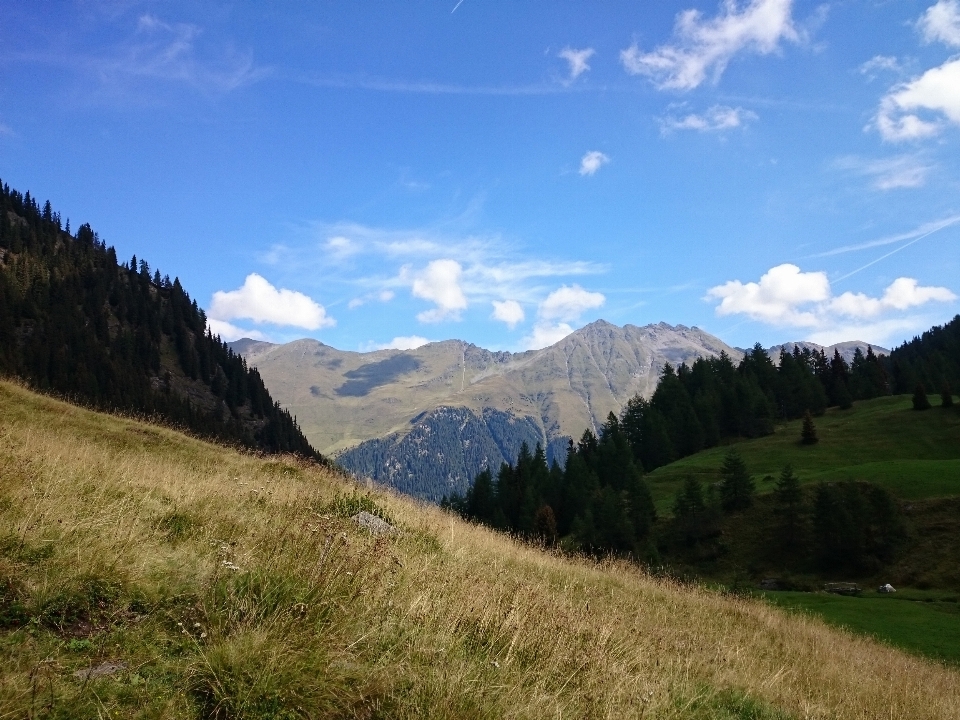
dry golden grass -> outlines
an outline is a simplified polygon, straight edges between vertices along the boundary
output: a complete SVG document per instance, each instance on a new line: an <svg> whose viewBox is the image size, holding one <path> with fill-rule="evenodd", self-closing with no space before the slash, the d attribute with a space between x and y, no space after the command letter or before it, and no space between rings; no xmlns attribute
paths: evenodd
<svg viewBox="0 0 960 720"><path fill-rule="evenodd" d="M0 621L0 717L207 717L240 718L358 717L441 718L960 718L960 673L766 605L652 578L624 562L597 563L554 556L401 497L379 492L369 497L325 470L284 459L261 459L189 439L168 430L85 411L0 382ZM373 502L403 531L399 536L372 538L346 515ZM125 664L120 672L85 680L73 673L108 662Z"/></svg>

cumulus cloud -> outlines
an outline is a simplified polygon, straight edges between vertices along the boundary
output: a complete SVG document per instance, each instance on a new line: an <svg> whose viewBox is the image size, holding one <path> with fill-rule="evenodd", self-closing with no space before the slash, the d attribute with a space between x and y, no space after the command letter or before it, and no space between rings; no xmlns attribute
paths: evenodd
<svg viewBox="0 0 960 720"><path fill-rule="evenodd" d="M412 294L416 297L435 303L435 308L417 314L417 320L428 323L438 322L448 319L459 320L461 311L466 309L468 303L460 283L463 272L460 262L450 259L433 260L420 272L412 273L409 267L402 268L401 277L409 280L412 285Z"/></svg>
<svg viewBox="0 0 960 720"><path fill-rule="evenodd" d="M891 89L881 100L874 124L884 140L899 141L922 139L936 135L943 129L944 121L960 125L960 58L954 58L937 67L929 69L919 77L898 85Z"/></svg>
<svg viewBox="0 0 960 720"><path fill-rule="evenodd" d="M888 311L895 310L901 311L920 306L932 301L947 302L957 299L956 295L945 287L920 287L915 279L903 277L897 279L886 288L881 298L871 298L861 293L846 292L830 301L829 308L841 315L857 318L871 318Z"/></svg>
<svg viewBox="0 0 960 720"><path fill-rule="evenodd" d="M573 332L575 329L566 323L537 323L532 330L531 334L525 337L522 344L525 350L533 350L545 348L558 342Z"/></svg>
<svg viewBox="0 0 960 720"><path fill-rule="evenodd" d="M739 107L735 108L721 105L715 105L702 114L691 113L682 117L673 117L669 116L661 119L661 131L667 133L678 130L693 130L703 132L717 132L734 129L742 126L747 122L757 120L758 116L753 112Z"/></svg>
<svg viewBox="0 0 960 720"><path fill-rule="evenodd" d="M569 63L569 83L575 80L582 74L591 68L587 61L595 54L595 50L591 48L576 50L566 46L558 55Z"/></svg>
<svg viewBox="0 0 960 720"><path fill-rule="evenodd" d="M599 151L589 151L582 157L579 172L580 176L593 176L602 166L610 161L610 157Z"/></svg>
<svg viewBox="0 0 960 720"><path fill-rule="evenodd" d="M719 16L706 20L698 10L692 9L681 12L676 19L673 42L663 45L650 52L642 52L636 43L620 53L621 62L628 74L648 76L660 89L692 90L702 84L709 74L717 81L735 55L744 51L764 55L777 51L782 40L799 42L801 37L794 25L791 15L792 0L751 0L742 10L735 0L724 0Z"/></svg>
<svg viewBox="0 0 960 720"><path fill-rule="evenodd" d="M509 328L512 329L526 318L523 308L517 301L513 300L497 301L495 299L492 303L494 309L492 314L492 318L506 323Z"/></svg>
<svg viewBox="0 0 960 720"><path fill-rule="evenodd" d="M960 0L939 0L936 4L928 8L918 21L917 26L926 42L940 41L949 46L960 47Z"/></svg>
<svg viewBox="0 0 960 720"><path fill-rule="evenodd" d="M872 179L872 185L875 189L884 191L895 189L920 187L924 185L931 167L915 155L900 155L892 157L879 159L866 159L854 156L849 156L838 159L835 164L839 169L849 171Z"/></svg>
<svg viewBox="0 0 960 720"><path fill-rule="evenodd" d="M601 307L605 302L605 296L600 293L587 291L578 285L564 286L550 293L538 306L538 317L531 334L523 339L522 344L525 349L539 349L554 344L574 331L571 323L577 322L585 311Z"/></svg>
<svg viewBox="0 0 960 720"><path fill-rule="evenodd" d="M249 329L245 329L224 321L208 318L207 322L207 326L210 332L214 335L218 335L224 342L231 342L243 338L248 338L258 340L268 340L267 336L263 333L257 330Z"/></svg>
<svg viewBox="0 0 960 720"><path fill-rule="evenodd" d="M537 315L544 320L556 320L568 322L576 320L587 310L601 307L605 302L605 296L600 293L587 291L575 284L571 286L563 286L549 294L539 306Z"/></svg>
<svg viewBox="0 0 960 720"><path fill-rule="evenodd" d="M889 318L880 319L883 315L913 309L931 302L948 302L958 299L948 288L920 286L915 279L902 277L897 279L887 287L881 297L875 298L862 293L846 292L838 296L833 295L826 272L803 272L796 265L784 264L770 269L756 282L742 283L736 280L712 288L707 292L706 301L720 301L715 310L718 316L741 315L773 326L806 328L822 333L831 333L838 327L852 327L849 321L871 321L875 332L882 326L876 323L891 323Z"/></svg>
<svg viewBox="0 0 960 720"><path fill-rule="evenodd" d="M817 317L813 312L798 310L800 306L826 301L830 295L830 284L824 272L801 272L800 268L792 264L784 264L771 269L761 277L759 282L742 283L737 279L708 290L707 298L721 300L715 311L720 316L744 314L753 319L776 325L813 326L817 324Z"/></svg>
<svg viewBox="0 0 960 720"><path fill-rule="evenodd" d="M264 278L256 273L251 273L240 288L230 291L218 291L214 293L208 316L213 321L227 322L231 320L243 318L259 323L272 323L278 325L298 327L311 330L334 326L337 322L327 315L324 307L302 293L286 289L277 289Z"/></svg>

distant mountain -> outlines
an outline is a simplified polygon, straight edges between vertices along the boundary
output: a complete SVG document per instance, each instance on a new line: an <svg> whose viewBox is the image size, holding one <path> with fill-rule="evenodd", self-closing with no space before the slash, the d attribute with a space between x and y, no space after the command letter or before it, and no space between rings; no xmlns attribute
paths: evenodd
<svg viewBox="0 0 960 720"><path fill-rule="evenodd" d="M107 247L88 225L82 225L73 236L48 201L41 209L36 200L4 185L0 188L0 375L19 377L35 387L99 409L117 410L163 421L203 436L266 452L292 452L322 460L299 429L290 414L275 403L256 370L249 368L242 357L207 332L205 315L177 281L162 277L143 260L119 264L113 247Z"/></svg>
<svg viewBox="0 0 960 720"><path fill-rule="evenodd" d="M563 462L566 442L589 428L597 430L611 411L617 413L635 394L650 395L666 362L674 365L725 352L736 361L743 354L702 330L679 325L618 326L598 320L545 349L520 353L492 352L458 340L431 343L410 351L386 350L367 353L340 351L311 339L280 345L244 339L230 345L258 369L273 394L297 417L306 436L325 453L339 453L336 460L345 467L419 496L436 498L452 490L463 490L482 467L514 460L522 442L543 444L550 458Z"/></svg>
<svg viewBox="0 0 960 720"><path fill-rule="evenodd" d="M822 350L828 359L832 358L836 350L840 355L847 363L851 363L858 348L864 355L870 347L876 355L889 355L891 351L885 348L860 341L847 341L828 346L824 346L808 341L796 341L773 346L767 349L768 355L776 362L782 352L793 353L794 347L799 346L802 350L806 349L818 353Z"/></svg>

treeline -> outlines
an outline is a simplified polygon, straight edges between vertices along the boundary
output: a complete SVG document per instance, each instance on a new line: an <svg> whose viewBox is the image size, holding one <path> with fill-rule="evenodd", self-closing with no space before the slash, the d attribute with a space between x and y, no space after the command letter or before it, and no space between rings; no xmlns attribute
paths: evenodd
<svg viewBox="0 0 960 720"><path fill-rule="evenodd" d="M663 557L676 563L704 566L720 560L737 541L737 533L750 537L749 547L742 550L739 561L755 567L764 566L800 573L842 571L863 574L874 573L891 561L906 536L905 524L895 499L885 488L866 482L821 483L803 488L791 465L784 466L771 493L755 502L753 485L747 467L734 449L724 459L718 493L715 484L704 487L696 475L688 475L675 499L672 517L660 531L659 549ZM732 510L742 511L734 522L729 516Z"/></svg>
<svg viewBox="0 0 960 720"><path fill-rule="evenodd" d="M207 330L205 314L183 289L178 279L173 281L134 256L128 263L119 264L114 247L108 247L88 225L82 225L74 235L47 201L41 208L33 197L0 184L0 375L19 377L38 390L52 392L94 408L151 416L202 436L269 452L291 452L323 461L322 456L312 448L289 413L273 401L257 371Z"/></svg>
<svg viewBox="0 0 960 720"><path fill-rule="evenodd" d="M551 543L563 539L566 549L590 552L614 552L646 557L649 553L648 541L656 514L648 487L618 418L611 413L598 436L587 430L577 445L570 441L564 469L555 461L548 467L545 454L539 444L532 454L524 442L515 464L502 463L495 477L489 468L481 472L464 495L445 500L443 504L466 517L499 529Z"/></svg>
<svg viewBox="0 0 960 720"><path fill-rule="evenodd" d="M914 392L918 386L930 393L948 393L960 390L960 315L956 315L950 322L940 326L936 326L893 350L889 358L890 374L892 381L891 393L898 394Z"/></svg>
<svg viewBox="0 0 960 720"><path fill-rule="evenodd" d="M689 367L683 364L676 370L668 364L663 371L656 390L649 400L637 396L628 402L621 416L623 428L634 450L636 460L648 471L734 438L753 438L773 433L774 421L800 418L808 411L817 417L829 406L850 407L854 399L867 399L889 394L890 386L885 360L868 348L866 355L858 349L851 365L837 352L829 359L822 350L817 352L795 346L792 353L783 353L776 365L758 343L737 365L724 353L714 358L699 358Z"/></svg>

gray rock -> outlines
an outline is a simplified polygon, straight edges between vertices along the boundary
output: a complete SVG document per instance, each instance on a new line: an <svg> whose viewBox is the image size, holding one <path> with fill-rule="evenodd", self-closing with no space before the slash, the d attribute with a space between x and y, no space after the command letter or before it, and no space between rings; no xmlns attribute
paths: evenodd
<svg viewBox="0 0 960 720"><path fill-rule="evenodd" d="M352 517L352 519L365 529L375 536L396 534L398 532L397 528L385 521L381 518L366 511L362 511Z"/></svg>
<svg viewBox="0 0 960 720"><path fill-rule="evenodd" d="M129 666L124 662L105 662L97 666L83 669L74 672L73 675L82 680L87 680L111 675L126 669Z"/></svg>

